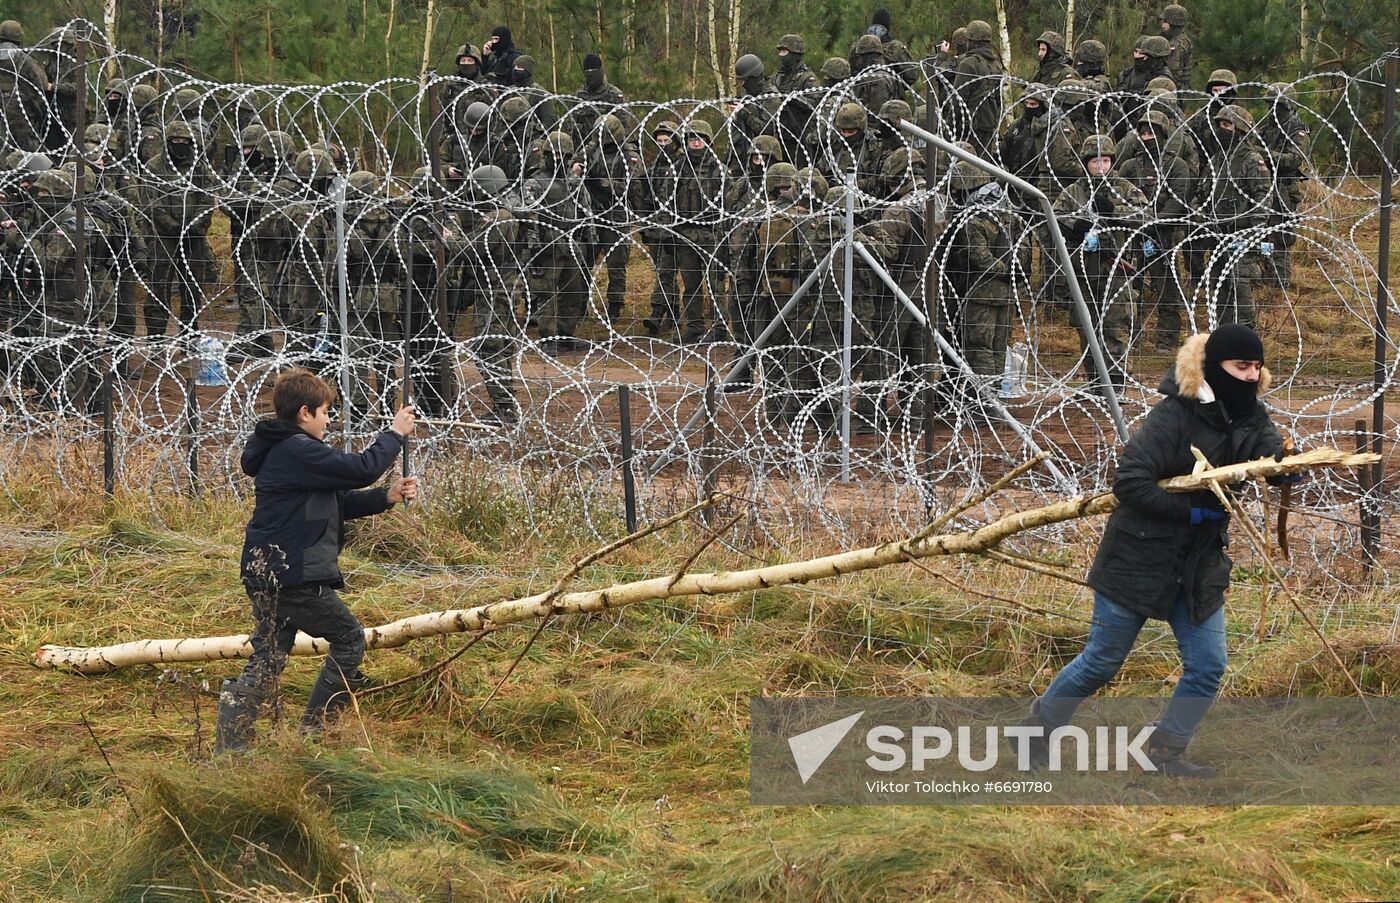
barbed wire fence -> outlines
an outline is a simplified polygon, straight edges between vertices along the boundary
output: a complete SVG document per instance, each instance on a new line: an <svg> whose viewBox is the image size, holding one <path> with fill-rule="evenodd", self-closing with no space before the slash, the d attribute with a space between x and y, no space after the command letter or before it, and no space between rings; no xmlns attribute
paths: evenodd
<svg viewBox="0 0 1400 903"><path fill-rule="evenodd" d="M856 129L838 127L844 104L906 98L909 118L1061 196L1085 176L1077 143L1098 131L1131 145L1142 113L1168 111L1159 146L1182 152L1204 94L1184 90L1153 98L999 78L979 86L925 63L923 105L887 66L796 94L609 104L435 76L322 86L211 84L107 47L80 21L28 53L55 86L39 110L20 85L5 106L7 160L3 364L0 465L7 480L46 466L74 485L110 485L146 491L247 491L238 456L280 370L304 365L343 388L333 440L353 447L383 428L405 396L429 419L412 444L412 467L432 485L469 461L527 497L541 478L567 480L595 533L623 508L625 481L643 520L720 487L747 498L753 536L815 535L840 542L910 530L1039 448L1054 462L1017 483L1023 501L1107 488L1119 442L1102 386L1063 294L1063 271L1045 248L1046 218L1025 197L995 181L961 193L951 161L869 109ZM1396 167L1377 113L1390 55L1358 75L1319 72L1289 85L1237 84L1233 101L1256 114L1246 137L1266 165L1248 209L1224 214L1212 200L1238 176L1202 152L1186 192L1159 155L1148 155L1134 180L1147 204L1096 227L1100 251L1082 239L1072 250L1078 278L1091 271L1092 334L1107 355L1129 429L1151 408L1180 338L1240 317L1242 289L1251 297L1275 377L1264 401L1298 445L1376 446L1387 458L1376 474L1319 476L1304 492L1292 546L1321 582L1354 586L1363 569L1388 582L1397 504L1388 482L1394 423L1376 416L1398 361L1383 322L1396 304L1377 265L1382 175ZM959 236L989 211L1000 224L1007 296L994 324L978 323ZM1020 159L984 129L1018 119L1027 94L1046 104L1051 138ZM78 143L86 149L73 203L37 204L38 154L72 167ZM1072 168L1055 157L1054 129L1074 134ZM1182 321L1169 342L1161 314L1170 306ZM764 184L779 157L797 170ZM78 129L90 109L106 128ZM171 149L189 134L192 156ZM970 355L973 334L993 338ZM1363 531L1382 540L1363 553ZM1072 530L1044 540L1073 543Z"/></svg>

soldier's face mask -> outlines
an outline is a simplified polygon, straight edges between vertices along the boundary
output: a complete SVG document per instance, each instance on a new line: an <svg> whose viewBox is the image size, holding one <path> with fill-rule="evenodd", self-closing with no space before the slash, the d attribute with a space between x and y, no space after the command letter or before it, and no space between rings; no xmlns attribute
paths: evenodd
<svg viewBox="0 0 1400 903"><path fill-rule="evenodd" d="M1025 103L1025 109L1028 116L1033 117L1038 117L1044 114L1046 109L1042 104L1037 101L1029 101Z"/></svg>
<svg viewBox="0 0 1400 903"><path fill-rule="evenodd" d="M1155 133L1151 129L1145 128L1139 132L1140 140L1146 145L1150 146L1155 145L1156 141Z"/></svg>
<svg viewBox="0 0 1400 903"><path fill-rule="evenodd" d="M517 66L512 70L511 77L511 84L519 86L528 85L532 79L532 74Z"/></svg>
<svg viewBox="0 0 1400 903"><path fill-rule="evenodd" d="M45 192L38 194L35 198L35 206L46 215L52 217L61 212L66 205L66 202Z"/></svg>
<svg viewBox="0 0 1400 903"><path fill-rule="evenodd" d="M479 69L478 62L475 57L468 55L464 55L458 58L457 63L459 75L469 78L477 77Z"/></svg>
<svg viewBox="0 0 1400 903"><path fill-rule="evenodd" d="M188 142L180 140L174 140L167 143L167 148L171 161L179 165L185 165L192 161L194 157L194 148L192 144Z"/></svg>
<svg viewBox="0 0 1400 903"><path fill-rule="evenodd" d="M789 50L786 48L778 48L777 53L778 57L782 58L786 58L789 54Z"/></svg>
<svg viewBox="0 0 1400 903"><path fill-rule="evenodd" d="M1146 55L1141 49L1134 49L1133 54L1133 58L1136 64L1140 64L1148 59Z"/></svg>
<svg viewBox="0 0 1400 903"><path fill-rule="evenodd" d="M123 99L120 94L107 95L105 102L106 109L110 117L114 118L120 115L123 104Z"/></svg>
<svg viewBox="0 0 1400 903"><path fill-rule="evenodd" d="M1113 165L1113 161L1111 157L1103 156L1097 156L1089 159L1086 164L1089 174L1096 178L1104 178L1110 173Z"/></svg>
<svg viewBox="0 0 1400 903"><path fill-rule="evenodd" d="M595 90L601 88L604 82L604 74L602 69L586 69L583 74L586 87Z"/></svg>
<svg viewBox="0 0 1400 903"><path fill-rule="evenodd" d="M669 147L671 143L671 134L668 132L658 132L653 137L657 146L664 149Z"/></svg>
<svg viewBox="0 0 1400 903"><path fill-rule="evenodd" d="M1217 83L1210 85L1210 90L1213 96L1219 97L1230 89L1229 85Z"/></svg>
<svg viewBox="0 0 1400 903"><path fill-rule="evenodd" d="M859 130L851 129L840 129L838 132L842 139L849 142L857 138L860 134Z"/></svg>

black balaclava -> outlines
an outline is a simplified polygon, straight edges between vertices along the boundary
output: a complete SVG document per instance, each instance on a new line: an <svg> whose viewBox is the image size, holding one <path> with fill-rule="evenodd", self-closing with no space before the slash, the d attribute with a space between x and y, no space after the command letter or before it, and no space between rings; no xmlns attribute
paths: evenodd
<svg viewBox="0 0 1400 903"><path fill-rule="evenodd" d="M468 54L463 54L458 58L467 57L477 61L466 64L459 62L457 67L459 76L464 78L473 79L477 78L480 72L480 60Z"/></svg>
<svg viewBox="0 0 1400 903"><path fill-rule="evenodd" d="M1073 68L1082 76L1090 76L1102 74L1104 70L1103 64L1098 62L1078 61L1073 64Z"/></svg>
<svg viewBox="0 0 1400 903"><path fill-rule="evenodd" d="M167 145L167 152L172 163L178 166L186 166L194 160L195 153L194 144L182 141L169 141Z"/></svg>
<svg viewBox="0 0 1400 903"><path fill-rule="evenodd" d="M1234 323L1220 326L1210 334L1205 346L1204 378L1214 392L1217 399L1231 418L1239 418L1252 412L1257 404L1258 383L1243 381L1227 373L1221 366L1222 360L1264 360L1264 351L1261 339L1253 329L1243 324Z"/></svg>
<svg viewBox="0 0 1400 903"><path fill-rule="evenodd" d="M892 22L890 14L885 8L878 8L873 12L871 26L867 29L867 33L876 35L881 38L882 42L886 42L889 38Z"/></svg>
<svg viewBox="0 0 1400 903"><path fill-rule="evenodd" d="M596 91L603 87L605 80L601 59L598 54L590 53L583 60L582 68L585 85L588 89Z"/></svg>
<svg viewBox="0 0 1400 903"><path fill-rule="evenodd" d="M125 102L124 98L119 95L115 97L108 96L105 101L105 105L110 121L115 122L121 117Z"/></svg>
<svg viewBox="0 0 1400 903"><path fill-rule="evenodd" d="M1043 101L1033 107L1029 105L1023 105L1026 115L1031 118L1037 118L1046 114L1048 108Z"/></svg>
<svg viewBox="0 0 1400 903"><path fill-rule="evenodd" d="M500 54L511 50L514 46L510 29L506 26L502 25L495 28L491 34L499 39L492 49L493 54Z"/></svg>
<svg viewBox="0 0 1400 903"><path fill-rule="evenodd" d="M785 73L790 73L797 70L803 63L804 54L790 51L786 55L779 57L779 70Z"/></svg>

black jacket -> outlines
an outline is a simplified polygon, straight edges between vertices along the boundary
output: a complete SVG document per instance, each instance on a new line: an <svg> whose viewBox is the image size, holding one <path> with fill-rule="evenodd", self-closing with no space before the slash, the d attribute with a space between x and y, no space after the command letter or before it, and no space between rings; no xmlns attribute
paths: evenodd
<svg viewBox="0 0 1400 903"><path fill-rule="evenodd" d="M1157 485L1159 480L1189 474L1196 463L1190 447L1197 446L1214 467L1272 456L1282 449L1282 441L1261 404L1250 415L1231 422L1218 402L1202 402L1198 394L1204 384L1204 334L1189 338L1179 353L1174 372L1165 377L1159 391L1167 397L1153 408L1126 446L1119 460L1112 491L1122 504L1110 517L1088 578L1090 586L1117 603L1149 617L1167 619L1181 587L1187 587L1193 621L1199 623L1222 606L1233 563L1226 553L1228 519L1193 527L1190 522L1191 507L1220 507L1212 493L1172 494ZM1260 384L1261 395L1267 388L1269 376L1265 369Z"/></svg>
<svg viewBox="0 0 1400 903"><path fill-rule="evenodd" d="M246 528L241 564L241 580L251 588L286 588L307 585L345 586L337 561L344 544L344 520L379 514L391 507L385 488L367 489L389 469L403 446L402 438L390 430L383 433L361 454L344 453L315 438L290 421L272 419L259 422L242 453L241 469L255 480L254 512Z"/></svg>

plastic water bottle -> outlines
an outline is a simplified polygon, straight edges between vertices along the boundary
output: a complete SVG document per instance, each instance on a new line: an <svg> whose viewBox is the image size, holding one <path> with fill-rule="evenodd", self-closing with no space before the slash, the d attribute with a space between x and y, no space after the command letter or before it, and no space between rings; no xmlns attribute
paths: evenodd
<svg viewBox="0 0 1400 903"><path fill-rule="evenodd" d="M329 331L329 318L323 311L317 314L320 322L316 340L314 346L314 354L317 356L325 356L330 352L331 346Z"/></svg>
<svg viewBox="0 0 1400 903"><path fill-rule="evenodd" d="M1086 252L1097 252L1100 248L1100 234L1098 229L1091 229L1084 237L1083 247Z"/></svg>
<svg viewBox="0 0 1400 903"><path fill-rule="evenodd" d="M1269 241L1262 241L1259 246L1259 251L1262 256L1271 256L1274 249L1274 244Z"/></svg>
<svg viewBox="0 0 1400 903"><path fill-rule="evenodd" d="M195 385L203 387L223 387L229 384L224 364L225 346L223 342L212 336L205 335L199 339L196 345L196 354L200 362L195 379Z"/></svg>
<svg viewBox="0 0 1400 903"><path fill-rule="evenodd" d="M1022 396L1026 393L1025 386L1028 364L1028 346L1024 343L1017 343L1007 348L999 396L1003 398L1013 398Z"/></svg>

